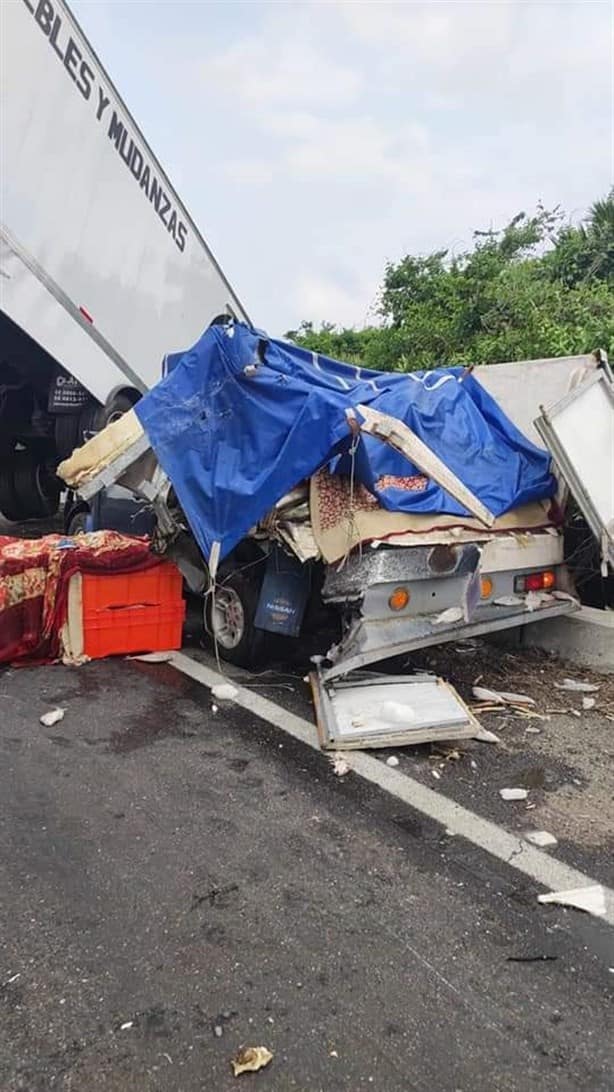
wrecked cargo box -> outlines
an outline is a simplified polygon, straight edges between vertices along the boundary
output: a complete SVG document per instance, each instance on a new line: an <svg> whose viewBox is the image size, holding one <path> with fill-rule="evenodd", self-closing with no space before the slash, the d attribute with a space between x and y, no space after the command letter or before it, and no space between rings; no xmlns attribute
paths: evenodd
<svg viewBox="0 0 614 1092"><path fill-rule="evenodd" d="M335 636L322 645L316 676L322 688L357 668L422 647L530 623L574 610L576 605L564 558L563 522L569 482L580 505L590 495L589 525L598 536L605 560L611 560L614 525L612 474L612 376L603 354L417 373L377 373L350 366L272 339L238 322L212 325L191 351L168 358L168 375L127 414L80 449L58 469L63 479L86 500L114 481L130 487L156 513L155 549L175 559L192 590L204 593L205 622L223 658L248 667L261 653L266 632L297 638L309 628L334 628ZM591 463L572 481L576 418L588 389L598 391L599 426ZM555 470L540 435L554 454L564 474Z"/></svg>

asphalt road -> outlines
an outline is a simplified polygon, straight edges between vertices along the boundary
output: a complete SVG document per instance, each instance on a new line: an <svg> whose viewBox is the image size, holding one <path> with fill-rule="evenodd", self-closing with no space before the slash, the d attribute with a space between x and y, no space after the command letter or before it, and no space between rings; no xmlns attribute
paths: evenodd
<svg viewBox="0 0 614 1092"><path fill-rule="evenodd" d="M203 1092L235 1088L229 1061L241 1044L266 1045L275 1055L266 1070L238 1078L247 1087L308 1092L347 1090L478 1092L611 1088L614 1069L612 1005L614 954L610 929L575 911L537 904L535 885L356 778L336 779L327 760L236 707L212 713L208 691L167 666L108 660L75 668L4 670L0 675L0 1007L0 1087L7 1092ZM39 714L57 703L66 707L65 719L50 729L39 725Z"/></svg>

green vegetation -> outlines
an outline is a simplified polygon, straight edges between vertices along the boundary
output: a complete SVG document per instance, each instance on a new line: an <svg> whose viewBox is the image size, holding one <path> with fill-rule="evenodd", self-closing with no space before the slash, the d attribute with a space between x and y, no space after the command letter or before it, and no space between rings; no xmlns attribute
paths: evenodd
<svg viewBox="0 0 614 1092"><path fill-rule="evenodd" d="M472 250L452 256L446 250L419 257L409 255L386 267L378 304L381 324L360 330L339 328L331 322L316 328L308 321L286 335L300 345L340 359L382 370L412 370L468 362L479 363L580 353L599 348L614 349L614 190L592 206L585 221L576 227L565 222L561 209L547 210L540 205L533 216L520 213L501 231L475 231Z"/></svg>

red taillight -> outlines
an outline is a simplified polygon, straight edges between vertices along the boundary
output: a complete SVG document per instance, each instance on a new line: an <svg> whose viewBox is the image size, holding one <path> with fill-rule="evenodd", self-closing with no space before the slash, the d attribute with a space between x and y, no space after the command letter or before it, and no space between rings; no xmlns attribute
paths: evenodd
<svg viewBox="0 0 614 1092"><path fill-rule="evenodd" d="M87 321L92 325L94 321L93 318L86 309L82 306L80 306L79 309L80 312Z"/></svg>
<svg viewBox="0 0 614 1092"><path fill-rule="evenodd" d="M556 583L556 577L554 571L548 570L543 572L529 574L516 577L514 581L514 591L519 592L540 591L552 589Z"/></svg>

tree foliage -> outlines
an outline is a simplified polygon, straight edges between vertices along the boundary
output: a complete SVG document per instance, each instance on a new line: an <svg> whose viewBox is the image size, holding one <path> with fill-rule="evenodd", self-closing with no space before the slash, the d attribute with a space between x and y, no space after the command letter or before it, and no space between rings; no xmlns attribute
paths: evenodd
<svg viewBox="0 0 614 1092"><path fill-rule="evenodd" d="M539 204L533 216L520 212L502 230L475 231L471 250L452 255L444 249L423 257L410 255L386 266L378 303L381 324L358 330L324 322L318 329L308 321L286 335L301 345L333 357L384 370L412 370L466 362L481 363L587 352L599 347L609 350L614 344L614 189L605 199L595 202L584 222L576 226L566 223L560 209L548 210Z"/></svg>

